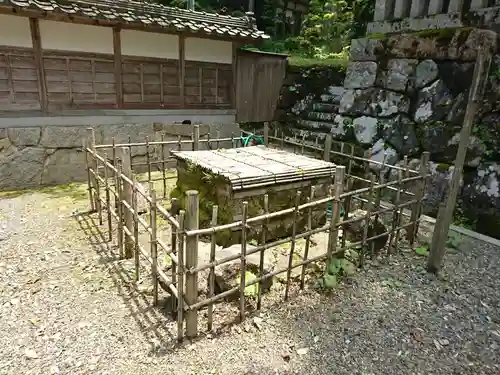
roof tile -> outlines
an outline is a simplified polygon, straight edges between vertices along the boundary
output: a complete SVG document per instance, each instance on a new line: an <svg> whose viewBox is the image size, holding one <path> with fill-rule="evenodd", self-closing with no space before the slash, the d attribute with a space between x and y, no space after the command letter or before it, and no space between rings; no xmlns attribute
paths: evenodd
<svg viewBox="0 0 500 375"><path fill-rule="evenodd" d="M73 1L67 0L2 0L0 4L1 8L6 6L36 10L47 12L55 12L70 15L79 15L94 19L114 20L123 23L140 24L148 26L155 25L164 28L171 28L175 30L183 30L188 29L195 33L200 32L231 37L243 37L255 39L266 39L270 37L255 27L248 17L235 17L168 7L143 1L131 0L77 0Z"/></svg>

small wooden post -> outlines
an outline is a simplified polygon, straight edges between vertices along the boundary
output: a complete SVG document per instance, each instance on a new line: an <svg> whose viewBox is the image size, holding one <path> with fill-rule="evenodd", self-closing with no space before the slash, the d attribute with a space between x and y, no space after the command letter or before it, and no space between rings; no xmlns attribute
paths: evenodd
<svg viewBox="0 0 500 375"><path fill-rule="evenodd" d="M146 158L147 168L148 178L148 182L150 182L152 181L151 174L151 164L150 147L149 138L147 135L146 140Z"/></svg>
<svg viewBox="0 0 500 375"><path fill-rule="evenodd" d="M267 237L268 225L269 220L264 218L262 226L262 230L261 245L265 245L267 241ZM259 277L262 278L264 273L264 262L265 250L260 250L259 269ZM262 281L260 281L259 285L257 303L257 310L260 310L261 306L262 298ZM269 213L269 198L267 193L264 196L263 208L264 206L264 213L267 214Z"/></svg>
<svg viewBox="0 0 500 375"><path fill-rule="evenodd" d="M220 130L218 129L216 133L216 149L218 150L220 146Z"/></svg>
<svg viewBox="0 0 500 375"><path fill-rule="evenodd" d="M161 136L161 161L162 165L163 193L163 198L166 198L167 193L167 189L166 184L167 186L166 179L166 169L165 150L165 138L163 133Z"/></svg>
<svg viewBox="0 0 500 375"><path fill-rule="evenodd" d="M93 210L99 210L100 203L99 202L99 188L98 181L96 177L98 172L97 171L96 159L95 156L96 152L96 148L95 133L93 128L87 128L88 137L87 135L88 142L87 143L91 152L91 158L90 167L94 173L90 173L91 177L91 185L93 189L93 202L92 206Z"/></svg>
<svg viewBox="0 0 500 375"><path fill-rule="evenodd" d="M186 192L187 199L186 226L186 230L194 230L199 228L199 208L198 191L191 190ZM190 236L186 238L186 268L189 270L197 267L198 259L198 235L194 236ZM189 306L191 306L197 302L198 280L198 272L188 272L186 276L186 301ZM194 338L197 334L197 310L193 310L189 309L187 313L186 320L186 336L189 338Z"/></svg>
<svg viewBox="0 0 500 375"><path fill-rule="evenodd" d="M158 267L157 244L157 211L156 207L157 203L156 198L156 192L154 189L150 189L151 200L150 205L150 218L151 228L150 245L150 249L152 261L151 269L153 285L153 304L154 306L158 305Z"/></svg>
<svg viewBox="0 0 500 375"><path fill-rule="evenodd" d="M117 172L115 181L116 193L117 204L116 204L118 220L117 237L118 246L119 250L120 258L124 258L123 229L123 203L122 205L123 195L122 170L121 165L117 165Z"/></svg>
<svg viewBox="0 0 500 375"><path fill-rule="evenodd" d="M241 241L240 264L240 312L240 322L244 321L245 317L245 295L246 273L246 252L247 230L247 222L248 206L248 202L244 201L242 207L242 222Z"/></svg>
<svg viewBox="0 0 500 375"><path fill-rule="evenodd" d="M209 281L209 289L208 298L214 297L215 281L215 266L210 268ZM213 263L215 261L216 245L216 233L214 232L211 237L210 263ZM211 331L213 327L213 303L209 303L207 313L208 326L208 330ZM217 225L218 207L217 205L214 205L212 209L212 215L211 226L214 227Z"/></svg>
<svg viewBox="0 0 500 375"><path fill-rule="evenodd" d="M296 245L296 241L297 223L299 219L299 207L298 209L300 203L301 191L297 191L295 200L295 204L293 216L292 231L290 251L288 262L286 282L284 301L288 300L290 284L291 274L293 265L293 261Z"/></svg>
<svg viewBox="0 0 500 375"><path fill-rule="evenodd" d="M107 213L108 231L108 241L112 241L112 225L111 204L110 193L108 169L108 162L107 153L105 152L103 156L104 160L105 160L104 167L105 190L106 208Z"/></svg>
<svg viewBox="0 0 500 375"><path fill-rule="evenodd" d="M134 233L133 231L134 239L134 253L135 275L135 282L139 281L140 275L140 262L139 237L139 227L138 202L138 193L137 182L134 178L133 183L133 188L132 207L134 211Z"/></svg>
<svg viewBox="0 0 500 375"><path fill-rule="evenodd" d="M199 125L194 125L193 130L193 151L198 151L199 149L200 130Z"/></svg>
<svg viewBox="0 0 500 375"><path fill-rule="evenodd" d="M177 150L180 151L182 150L182 136L180 135L178 135L177 142Z"/></svg>
<svg viewBox="0 0 500 375"><path fill-rule="evenodd" d="M313 210L310 206L307 210L307 224L306 231L312 230L312 216ZM309 248L310 250L311 235L309 234L306 238L305 248L304 249L304 262L308 259ZM307 265L303 264L301 272L300 285L300 289L304 289L305 283L305 276ZM307 199L307 203L314 199L315 191L315 187L311 185L310 195Z"/></svg>
<svg viewBox="0 0 500 375"><path fill-rule="evenodd" d="M325 140L324 149L323 160L330 162L330 156L332 144L332 134L330 133L326 136Z"/></svg>
<svg viewBox="0 0 500 375"><path fill-rule="evenodd" d="M452 220L461 179L471 131L474 119L479 103L480 98L485 85L481 84L484 74L488 72L491 61L491 53L488 49L487 53L479 46L470 91L462 128L460 135L460 140L456 156L452 179L446 202L446 207L441 218L442 224L439 233L433 233L438 236L435 242L433 239L434 246L430 250L427 266L427 270L432 273L437 273L441 267L442 261L445 254L445 245L446 239Z"/></svg>
<svg viewBox="0 0 500 375"><path fill-rule="evenodd" d="M264 145L267 147L269 144L269 124L270 123L266 122L264 124Z"/></svg>
<svg viewBox="0 0 500 375"><path fill-rule="evenodd" d="M98 215L99 225L103 225L102 204L100 181L99 179L100 175L100 161L97 157L97 153L96 152L95 161L95 169L96 191L97 205L98 211Z"/></svg>
<svg viewBox="0 0 500 375"><path fill-rule="evenodd" d="M418 225L418 221L420 217L421 213L422 201L424 197L425 191L425 182L428 172L430 153L428 152L423 152L421 156L420 167L420 176L421 178L418 182L417 188L416 197L417 202L413 205L410 218L410 225L407 230L406 236L411 245L413 244L417 235Z"/></svg>
<svg viewBox="0 0 500 375"><path fill-rule="evenodd" d="M177 279L177 286L179 299L177 305L177 316L178 338L178 342L182 341L184 333L183 329L184 321L184 254L184 225L185 211L181 210L178 217L179 227L178 236L177 234L178 244L177 248L178 250L178 256Z"/></svg>
<svg viewBox="0 0 500 375"><path fill-rule="evenodd" d="M373 207L373 193L375 182L375 176L372 174L370 174L369 190L367 198L367 202L364 228L362 241L362 245L360 257L360 267L363 267L364 265L365 254L367 250L367 240L368 238L371 219L371 215Z"/></svg>
<svg viewBox="0 0 500 375"><path fill-rule="evenodd" d="M173 255L177 255L177 235L178 237L177 229L175 225L171 224L171 250ZM170 213L173 217L177 216L179 212L179 203L176 198L172 198L171 200ZM172 258L171 265L172 282L175 286L177 282L177 265ZM172 297L172 312L176 311L177 307L177 303L176 299Z"/></svg>
<svg viewBox="0 0 500 375"><path fill-rule="evenodd" d="M132 170L130 160L130 149L127 147L122 147L122 173L130 180L132 180ZM123 192L123 200L130 206L132 206L132 186L127 181L123 180L122 190ZM130 233L133 233L133 214L127 207L123 207L125 223L126 227ZM134 245L133 241L129 235L125 233L125 258L129 259L133 257L133 251Z"/></svg>
<svg viewBox="0 0 500 375"><path fill-rule="evenodd" d="M335 172L334 189L334 199L332 203L332 216L330 220L330 226L327 252L329 261L335 251L337 247L337 243L338 235L339 230L337 225L340 220L340 196L343 191L343 187L345 172L345 166L336 166Z"/></svg>
<svg viewBox="0 0 500 375"><path fill-rule="evenodd" d="M400 226L400 208L399 210L401 195L401 183L403 176L403 171L398 169L398 181L396 197L395 202L393 209L393 214L391 226L391 231L387 247L389 256L392 252L392 241L396 238L395 245L396 247L399 239L399 229L396 233L397 228Z"/></svg>
<svg viewBox="0 0 500 375"><path fill-rule="evenodd" d="M91 211L94 212L95 210L95 203L93 197L92 179L92 175L90 171L90 168L88 158L87 140L83 138L83 147L85 162L87 174L87 180L89 199L91 207Z"/></svg>

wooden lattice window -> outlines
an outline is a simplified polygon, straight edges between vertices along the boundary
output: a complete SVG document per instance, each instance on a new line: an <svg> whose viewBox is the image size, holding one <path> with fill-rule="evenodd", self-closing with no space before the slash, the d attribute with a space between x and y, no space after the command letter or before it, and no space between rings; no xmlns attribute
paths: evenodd
<svg viewBox="0 0 500 375"><path fill-rule="evenodd" d="M233 81L232 72L232 65L228 64L220 64L200 62L194 62L190 61L186 62L185 85L185 96L186 104L191 105L199 104L214 107L226 107L231 105Z"/></svg>
<svg viewBox="0 0 500 375"><path fill-rule="evenodd" d="M112 56L86 54L82 53L77 55L66 52L45 53L43 58L48 102L49 108L57 108L100 107L107 108L116 106L116 90L114 60Z"/></svg>
<svg viewBox="0 0 500 375"><path fill-rule="evenodd" d="M32 49L13 49L10 47L0 47L0 110L4 111L17 110L39 110L41 107L40 103L39 82L34 55Z"/></svg>
<svg viewBox="0 0 500 375"><path fill-rule="evenodd" d="M179 63L175 60L137 58L125 57L122 64L122 75L124 104L129 107L133 106L144 107L178 107L181 99L179 83Z"/></svg>

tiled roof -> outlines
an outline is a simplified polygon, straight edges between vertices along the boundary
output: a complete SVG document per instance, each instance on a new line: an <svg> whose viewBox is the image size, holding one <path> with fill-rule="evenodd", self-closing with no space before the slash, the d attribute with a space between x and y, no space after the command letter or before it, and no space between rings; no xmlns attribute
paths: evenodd
<svg viewBox="0 0 500 375"><path fill-rule="evenodd" d="M223 37L259 39L265 39L269 38L265 33L257 29L253 20L247 17L235 17L168 7L143 1L113 0L77 0L73 1L67 0L0 0L0 6L6 6L47 12L60 13L70 16L80 16L93 19L113 21L124 24L136 24L150 26L157 26L180 32L185 31L193 33L202 33L216 35Z"/></svg>

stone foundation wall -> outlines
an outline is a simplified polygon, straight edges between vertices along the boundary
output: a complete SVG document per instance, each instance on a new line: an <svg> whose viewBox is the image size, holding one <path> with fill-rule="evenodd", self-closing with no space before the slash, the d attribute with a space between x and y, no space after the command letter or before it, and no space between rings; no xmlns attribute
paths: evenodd
<svg viewBox="0 0 500 375"><path fill-rule="evenodd" d="M80 181L85 181L87 177L82 143L87 134L88 125L56 126L44 125L46 126L10 127L0 128L0 190L13 190L70 183ZM97 144L111 144L113 136L116 143L128 143L130 138L132 142L144 142L147 136L150 141L161 140L162 133L166 140L177 140L179 134L185 139L191 139L193 125L170 125L158 123L144 124L138 124L125 124L93 125ZM223 125L200 125L200 133L202 137L209 133L213 139L219 129L221 137L230 137L232 132L237 133L239 128L235 123ZM132 162L144 162L146 158L146 147L133 147L132 152ZM152 146L150 155L153 159L159 157L159 152Z"/></svg>
<svg viewBox="0 0 500 375"><path fill-rule="evenodd" d="M496 236L500 225L500 105L500 55L497 49L497 33L469 28L460 28L385 35L381 34L352 41L351 60L348 66L343 86L330 86L321 94L308 101L303 100L299 106L298 119L294 126L299 137L304 135L306 139L323 138L326 133L332 133L336 139L354 143L372 151L372 159L395 165L402 165L404 155L408 156L412 169L419 169L419 157L423 151L429 151L431 155L430 169L432 176L426 194L424 212L433 216L448 191L472 78L478 46L496 51L486 82L485 93L475 120L468 150L464 175L457 211L484 233ZM393 179L398 177L387 170L386 178Z"/></svg>

